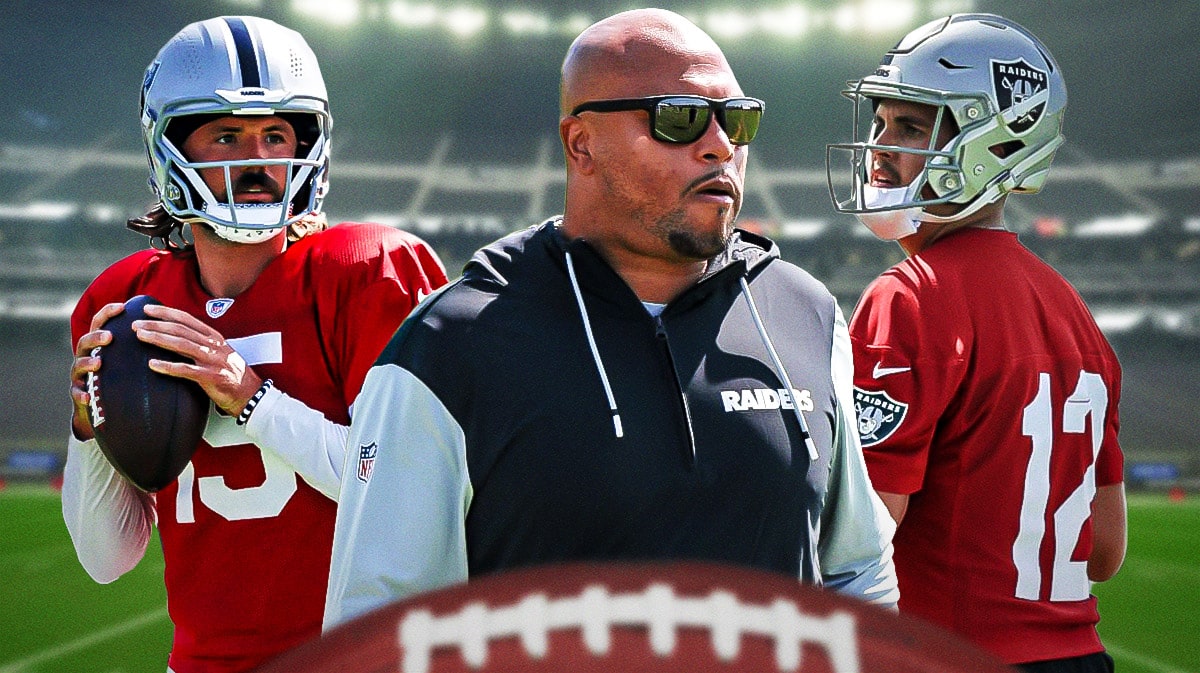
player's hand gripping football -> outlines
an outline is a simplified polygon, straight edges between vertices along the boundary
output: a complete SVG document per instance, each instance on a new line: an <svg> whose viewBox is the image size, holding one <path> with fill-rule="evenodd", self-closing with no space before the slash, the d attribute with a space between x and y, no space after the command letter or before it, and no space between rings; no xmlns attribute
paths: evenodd
<svg viewBox="0 0 1200 673"><path fill-rule="evenodd" d="M132 323L140 341L170 350L188 358L193 362L170 362L156 359L150 360L150 367L154 372L195 381L220 409L233 416L239 415L249 400L262 384L262 380L219 332L185 312L162 305L147 305L144 312L155 320L140 320Z"/></svg>
<svg viewBox="0 0 1200 673"><path fill-rule="evenodd" d="M76 345L70 376L71 386L70 393L74 408L72 427L76 438L84 442L94 437L89 411L90 394L88 390L88 374L97 372L100 367L100 357L91 355L94 348L109 344L112 339L112 333L101 328L106 322L123 311L125 306L121 303L111 303L102 307L92 319L89 332L81 336Z"/></svg>

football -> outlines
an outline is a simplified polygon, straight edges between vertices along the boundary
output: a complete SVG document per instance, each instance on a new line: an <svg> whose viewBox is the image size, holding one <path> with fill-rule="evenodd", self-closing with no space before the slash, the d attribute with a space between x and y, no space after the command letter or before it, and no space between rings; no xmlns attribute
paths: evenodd
<svg viewBox="0 0 1200 673"><path fill-rule="evenodd" d="M894 673L1013 673L1005 664L939 627L826 590L805 585L788 576L710 563L565 564L500 573L390 604L344 624L264 665L259 673L479 672L614 673L722 671L817 673L855 673L879 671Z"/></svg>
<svg viewBox="0 0 1200 673"><path fill-rule="evenodd" d="M159 374L149 368L148 361L152 359L187 361L182 355L139 341L131 326L133 321L145 318L144 306L161 302L140 294L128 300L122 313L109 320L103 327L112 333L112 342L93 351L101 360L100 369L89 377L90 409L91 421L99 447L116 470L140 489L149 492L158 491L174 481L189 461L205 429L210 401L199 385L191 381Z"/></svg>

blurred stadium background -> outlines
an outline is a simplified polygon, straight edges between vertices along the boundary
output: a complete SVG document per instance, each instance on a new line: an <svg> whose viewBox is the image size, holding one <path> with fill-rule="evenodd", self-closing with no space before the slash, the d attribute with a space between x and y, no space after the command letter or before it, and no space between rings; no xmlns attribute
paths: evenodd
<svg viewBox="0 0 1200 673"><path fill-rule="evenodd" d="M558 67L570 39L593 20L632 6L621 0L170 0L6 0L0 30L0 86L8 102L0 119L0 483L0 603L0 673L96 670L111 672L161 670L169 639L157 543L137 569L111 586L96 585L85 576L66 537L54 492L42 486L60 474L70 407L66 394L70 344L67 315L85 286L108 264L147 243L124 227L125 218L142 213L150 200L136 111L143 70L163 43L186 23L221 14L258 14L302 31L317 53L330 91L335 121L330 220L375 220L414 231L434 244L453 274L479 245L560 211L563 194L562 162L556 137ZM664 0L654 3L691 16L722 44L746 92L769 102L764 127L753 147L742 225L765 231L779 242L785 255L826 281L849 313L866 282L901 256L896 246L873 240L853 219L832 214L824 181L824 145L849 134L850 105L837 94L846 81L867 73L904 32L932 18L957 11L988 11L1018 20L1043 38L1061 63L1070 92L1064 145L1044 193L1010 200L1009 225L1078 287L1109 334L1125 368L1122 435L1132 486L1158 491L1131 499L1130 557L1118 579L1096 587L1105 617L1100 629L1121 670L1130 673L1200 672L1196 602L1200 510L1194 496L1177 501L1200 486L1200 91L1200 2L1173 0L1131 4L1112 0Z"/></svg>
<svg viewBox="0 0 1200 673"><path fill-rule="evenodd" d="M475 248L561 210L564 182L556 131L558 66L572 37L594 20L634 5L604 0L561 3L544 0L156 0L43 2L8 0L0 32L0 84L9 102L0 122L0 480L42 481L60 472L68 417L69 311L86 284L107 265L147 242L123 227L126 217L142 213L151 199L137 123L138 95L144 69L163 42L186 23L216 15L249 13L275 19L304 33L321 60L335 116L330 220L372 220L408 229L432 242L454 275ZM1125 368L1122 433L1131 484L1151 488L1190 487L1200 470L1200 88L1195 85L1200 66L1200 5L1190 0L1143 3L1134 8L1116 0L1041 2L1012 0L666 0L657 4L691 16L723 45L746 93L766 99L769 109L753 149L741 225L766 232L781 244L784 255L826 281L849 313L866 282L901 256L898 247L874 240L851 218L832 213L825 184L824 145L848 137L851 105L838 95L846 81L870 72L881 54L909 29L948 12L983 11L1003 14L1029 27L1048 44L1065 72L1069 91L1065 144L1042 195L1010 198L1009 225L1079 288L1112 340Z"/></svg>

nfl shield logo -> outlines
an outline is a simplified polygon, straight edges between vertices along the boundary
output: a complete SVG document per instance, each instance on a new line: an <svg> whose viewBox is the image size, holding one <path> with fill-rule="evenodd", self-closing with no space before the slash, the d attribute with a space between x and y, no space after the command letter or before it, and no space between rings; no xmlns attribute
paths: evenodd
<svg viewBox="0 0 1200 673"><path fill-rule="evenodd" d="M367 483L372 473L377 453L377 444L373 442L369 444L360 446L359 451L359 455L357 477L362 483Z"/></svg>
<svg viewBox="0 0 1200 673"><path fill-rule="evenodd" d="M862 447L869 447L880 443L892 435L900 426L907 412L908 405L895 400L883 391L868 391L855 387L854 392L855 408Z"/></svg>
<svg viewBox="0 0 1200 673"><path fill-rule="evenodd" d="M1032 66L1022 59L1005 62L992 60L992 84L999 108L1010 128L1016 133L1023 133L1036 123L1045 109L1045 102L1023 111L1016 111L1011 108L1023 106L1029 99L1046 89L1048 81L1046 72Z"/></svg>
<svg viewBox="0 0 1200 673"><path fill-rule="evenodd" d="M223 298L209 300L206 304L206 311L210 318L220 318L232 305L235 299Z"/></svg>

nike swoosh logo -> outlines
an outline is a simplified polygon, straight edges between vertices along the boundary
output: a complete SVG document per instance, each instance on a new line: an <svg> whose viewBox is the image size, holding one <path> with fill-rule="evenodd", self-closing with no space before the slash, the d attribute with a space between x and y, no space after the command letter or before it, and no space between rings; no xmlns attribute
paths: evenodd
<svg viewBox="0 0 1200 673"><path fill-rule="evenodd" d="M878 379L890 375L910 371L912 367L882 367L880 362L876 364L872 372L873 378Z"/></svg>

